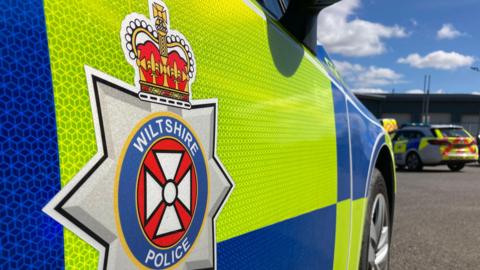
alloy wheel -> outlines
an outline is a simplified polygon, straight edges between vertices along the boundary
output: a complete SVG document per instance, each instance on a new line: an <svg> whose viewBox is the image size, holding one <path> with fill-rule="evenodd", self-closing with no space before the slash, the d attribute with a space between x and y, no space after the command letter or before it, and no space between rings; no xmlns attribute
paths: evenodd
<svg viewBox="0 0 480 270"><path fill-rule="evenodd" d="M408 170L417 170L417 169L419 166L420 161L417 155L415 154L409 154L407 158L407 162L406 160Z"/></svg>
<svg viewBox="0 0 480 270"><path fill-rule="evenodd" d="M380 193L375 198L370 219L370 231L369 242L368 259L369 269L380 270L388 269L389 237L389 222L388 211L386 201L384 195Z"/></svg>

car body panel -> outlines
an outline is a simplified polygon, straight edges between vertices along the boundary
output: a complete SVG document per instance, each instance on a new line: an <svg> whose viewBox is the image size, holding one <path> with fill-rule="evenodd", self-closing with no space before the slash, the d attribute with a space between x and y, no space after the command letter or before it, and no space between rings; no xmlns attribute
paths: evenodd
<svg viewBox="0 0 480 270"><path fill-rule="evenodd" d="M391 146L385 134L374 118L346 87L323 48L319 48L319 60L290 36L282 27L268 17L257 3L246 1L194 1L187 5L181 1L168 1L172 25L187 36L194 52L198 68L193 94L194 99L218 99L218 135L217 152L235 183L235 188L216 221L217 265L218 269L245 268L271 268L282 269L303 268L307 265L321 269L358 268L368 182L381 148ZM38 37L25 39L20 31L12 38L22 55L16 60L2 58L1 65L5 75L14 71L22 76L24 67L29 67L30 83L25 77L4 79L15 91L33 97L24 99L10 92L5 108L26 108L34 117L26 119L22 111L17 111L18 121L7 115L5 123L26 122L34 127L14 131L19 141L43 143L37 153L42 153L41 167L36 166L18 149L13 156L21 157L7 164L26 168L10 172L17 177L35 181L35 187L18 190L2 222L14 224L12 214L21 216L28 225L13 225L23 232L36 228L28 234L36 237L20 240L29 244L31 252L27 253L15 246L5 246L10 258L3 266L19 265L23 267L85 269L98 268L99 252L95 248L39 211L98 151L84 66L95 68L129 85L134 83L134 71L125 59L119 39L121 21L130 13L148 14L148 1L84 1L68 2L49 1L20 1L11 6L10 17L4 19L29 27L31 33L37 33ZM11 144L8 154L19 146ZM31 168L39 168L40 174L33 173ZM29 196L25 204L21 203L25 194ZM38 211L28 214L32 206ZM8 58L18 52L8 52ZM22 185L22 181L14 181L15 185Z"/></svg>

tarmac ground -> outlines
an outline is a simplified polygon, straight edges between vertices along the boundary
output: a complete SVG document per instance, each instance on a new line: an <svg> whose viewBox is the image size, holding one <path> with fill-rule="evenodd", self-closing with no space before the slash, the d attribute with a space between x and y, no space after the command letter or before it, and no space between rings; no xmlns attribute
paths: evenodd
<svg viewBox="0 0 480 270"><path fill-rule="evenodd" d="M425 167L423 172L415 172L397 171L397 191L393 232L391 249L390 268L395 270L412 269L480 269L480 166L476 164L466 166L461 172L450 172L446 166L430 167Z"/></svg>

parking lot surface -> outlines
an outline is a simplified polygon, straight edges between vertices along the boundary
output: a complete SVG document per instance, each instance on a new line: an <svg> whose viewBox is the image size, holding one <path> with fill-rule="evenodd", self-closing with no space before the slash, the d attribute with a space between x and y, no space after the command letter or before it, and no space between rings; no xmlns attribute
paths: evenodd
<svg viewBox="0 0 480 270"><path fill-rule="evenodd" d="M460 172L450 172L446 166L441 166L429 168L425 168L423 172L407 172L403 171L397 172L397 196L390 267L395 270L406 269L480 269L480 165L471 165L466 167Z"/></svg>

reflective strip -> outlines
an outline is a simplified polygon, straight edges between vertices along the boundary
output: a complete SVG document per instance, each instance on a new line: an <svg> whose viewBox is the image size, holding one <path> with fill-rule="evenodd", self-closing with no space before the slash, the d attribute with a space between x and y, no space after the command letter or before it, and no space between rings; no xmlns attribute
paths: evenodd
<svg viewBox="0 0 480 270"><path fill-rule="evenodd" d="M347 269L347 265L349 256L349 245L351 233L350 229L351 209L351 202L353 202L349 199L338 203L337 204L336 226L335 239L334 265L333 269L337 270L343 270Z"/></svg>
<svg viewBox="0 0 480 270"><path fill-rule="evenodd" d="M352 206L353 213L352 218L352 233L350 249L349 265L349 269L358 269L361 253L361 249L363 233L366 205L368 201L365 197L357 200L353 201Z"/></svg>

